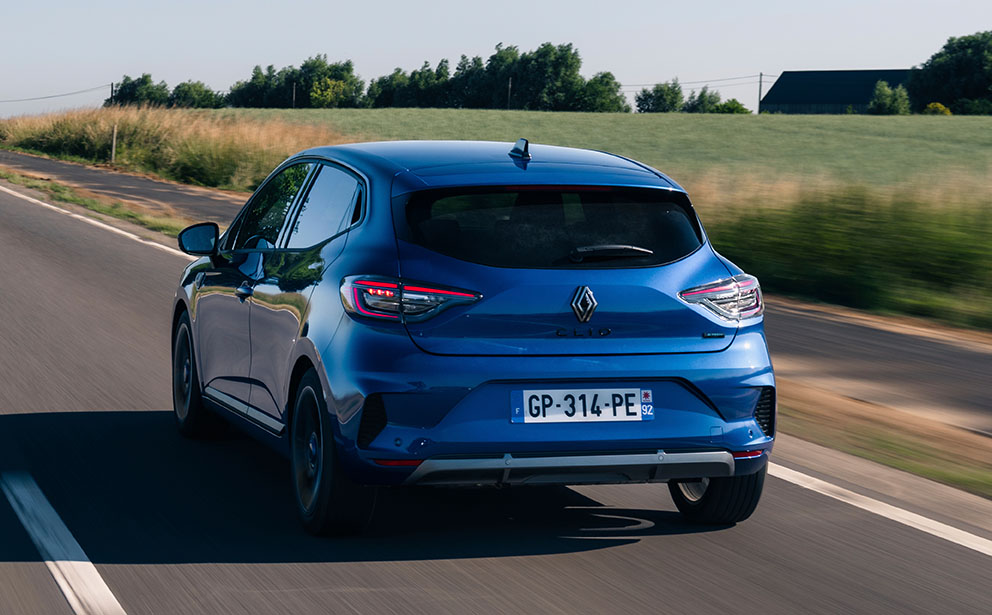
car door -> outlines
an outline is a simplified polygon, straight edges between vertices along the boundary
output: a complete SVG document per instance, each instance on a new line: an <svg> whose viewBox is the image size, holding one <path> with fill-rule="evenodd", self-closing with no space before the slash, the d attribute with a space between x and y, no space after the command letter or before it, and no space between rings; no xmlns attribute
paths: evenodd
<svg viewBox="0 0 992 615"><path fill-rule="evenodd" d="M347 238L347 230L360 219L363 184L356 175L336 165L320 164L286 231L285 247L263 257L263 278L255 285L251 317L252 379L250 406L283 423L294 345L301 335L305 323L308 300L313 289L330 263L342 252Z"/></svg>
<svg viewBox="0 0 992 615"><path fill-rule="evenodd" d="M261 257L276 246L287 215L314 164L308 162L289 166L272 177L255 193L223 239L219 254L212 259L212 265L198 277L194 307L196 316L201 371L205 395L235 410L244 412L249 401L251 356L250 337L250 298L262 271Z"/></svg>

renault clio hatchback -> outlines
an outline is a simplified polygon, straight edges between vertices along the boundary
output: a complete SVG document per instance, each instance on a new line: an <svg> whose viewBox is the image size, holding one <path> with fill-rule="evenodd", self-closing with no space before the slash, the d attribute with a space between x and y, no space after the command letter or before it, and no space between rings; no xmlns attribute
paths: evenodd
<svg viewBox="0 0 992 615"><path fill-rule="evenodd" d="M306 529L319 534L355 531L370 517L378 487L395 485L482 486L667 482L677 508L692 521L716 524L736 523L752 515L761 493L776 422L775 382L762 325L763 302L758 282L713 250L684 190L666 175L635 161L602 152L529 144L523 138L515 144L483 142L397 142L356 144L309 149L287 159L264 181L223 235L213 223L193 225L179 235L179 247L198 258L185 269L176 293L172 321L173 392L176 422L183 435L200 435L217 414L241 425L289 456L296 507Z"/></svg>

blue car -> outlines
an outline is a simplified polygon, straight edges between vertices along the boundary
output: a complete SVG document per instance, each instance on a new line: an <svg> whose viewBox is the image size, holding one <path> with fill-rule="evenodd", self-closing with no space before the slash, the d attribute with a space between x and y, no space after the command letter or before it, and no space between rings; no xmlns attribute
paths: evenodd
<svg viewBox="0 0 992 615"><path fill-rule="evenodd" d="M198 258L184 270L175 298L172 323L173 387L175 418L182 434L195 437L211 430L219 416L242 426L289 456L296 506L305 529L319 535L360 530L370 517L378 490L387 486L509 486L667 482L677 508L693 522L727 525L748 518L758 504L775 433L775 381L763 330L763 305L759 282L713 250L684 190L667 176L641 163L604 152L530 144L523 138L515 144L486 142L384 142L313 148L293 156L271 172L223 235L212 222L189 227L179 235L179 247Z"/></svg>

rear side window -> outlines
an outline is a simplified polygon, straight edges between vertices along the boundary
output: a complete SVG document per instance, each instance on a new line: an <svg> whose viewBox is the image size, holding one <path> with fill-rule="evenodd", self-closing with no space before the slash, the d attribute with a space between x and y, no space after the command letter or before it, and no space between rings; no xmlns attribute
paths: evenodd
<svg viewBox="0 0 992 615"><path fill-rule="evenodd" d="M302 204L292 228L288 244L288 248L303 248L315 245L337 234L349 226L353 218L353 211L358 207L361 193L359 180L352 174L333 166L321 165L319 172Z"/></svg>
<svg viewBox="0 0 992 615"><path fill-rule="evenodd" d="M397 228L400 238L436 252L463 260L490 266L520 268L618 268L652 266L675 261L695 251L701 244L701 234L685 195L660 190L583 187L527 187L523 188L495 188L455 191L427 191L413 194L397 217Z"/></svg>
<svg viewBox="0 0 992 615"><path fill-rule="evenodd" d="M266 183L252 198L240 221L240 225L232 246L234 250L250 248L256 245L259 239L263 239L271 245L275 245L287 215L297 195L314 165L310 163L300 163L286 168Z"/></svg>

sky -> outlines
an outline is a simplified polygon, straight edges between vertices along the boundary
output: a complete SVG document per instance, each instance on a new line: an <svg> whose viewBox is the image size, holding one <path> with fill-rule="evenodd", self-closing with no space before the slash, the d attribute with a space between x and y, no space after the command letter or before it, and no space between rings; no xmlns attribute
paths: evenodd
<svg viewBox="0 0 992 615"><path fill-rule="evenodd" d="M235 81L248 78L254 65L295 66L314 54L327 54L329 61L350 59L365 82L400 67L408 70L449 57L453 66L461 55L489 57L498 42L528 51L545 42L574 44L581 54L583 76L610 70L632 95L642 85L678 78L685 84L742 77L710 84L726 98L735 97L754 110L758 96L757 73L775 76L785 70L906 68L923 63L951 37L992 29L992 0L917 1L834 0L828 3L799 0L770 0L697 2L573 0L485 2L443 0L340 2L237 0L157 0L52 0L43 3L6 0L0 8L0 20L4 25L0 45L0 101L66 93L95 87L147 72L171 86L193 78L225 92ZM109 85L93 92L39 101L0 102L0 117L98 105L110 94Z"/></svg>

